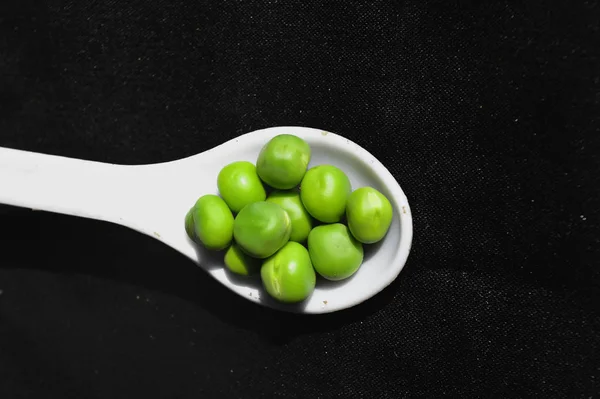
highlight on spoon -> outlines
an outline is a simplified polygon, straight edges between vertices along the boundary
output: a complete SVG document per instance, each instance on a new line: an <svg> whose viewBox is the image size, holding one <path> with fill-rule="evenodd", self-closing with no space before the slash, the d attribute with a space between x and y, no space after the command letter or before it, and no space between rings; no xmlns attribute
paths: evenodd
<svg viewBox="0 0 600 399"><path fill-rule="evenodd" d="M180 228L196 251L196 261L215 278L233 291L249 300L284 311L307 313L328 313L357 305L380 292L396 278L406 263L412 240L412 219L407 199L395 178L375 157L353 142L333 133L302 127L276 127L248 133L200 155L212 156L212 167L206 177L204 191L188 201L185 209L181 209ZM226 244L217 248L210 245L216 241ZM218 154L228 154L219 160Z"/></svg>

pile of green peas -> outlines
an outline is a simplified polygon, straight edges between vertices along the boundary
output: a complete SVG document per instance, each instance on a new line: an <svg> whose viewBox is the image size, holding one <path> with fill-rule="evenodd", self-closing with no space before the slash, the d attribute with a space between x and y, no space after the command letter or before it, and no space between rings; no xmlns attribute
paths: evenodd
<svg viewBox="0 0 600 399"><path fill-rule="evenodd" d="M309 297L316 287L317 273L325 279L335 281L346 279L355 274L363 262L365 244L373 244L383 239L389 230L393 215L392 204L382 193L371 187L363 187L353 190L348 176L336 166L324 164L307 169L311 158L311 148L303 138L288 134L274 136L261 150L255 164L245 161L237 161L224 166L217 176L218 195L208 194L200 197L185 216L185 228L189 238L211 250L225 250L224 263L230 272L244 276L259 274L264 288L269 295L282 303L298 303Z"/></svg>

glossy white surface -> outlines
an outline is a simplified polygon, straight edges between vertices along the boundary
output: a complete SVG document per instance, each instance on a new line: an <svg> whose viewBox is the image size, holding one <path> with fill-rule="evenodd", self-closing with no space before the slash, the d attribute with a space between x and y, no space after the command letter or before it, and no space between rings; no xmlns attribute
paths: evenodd
<svg viewBox="0 0 600 399"><path fill-rule="evenodd" d="M363 148L339 135L306 127L274 127L245 134L210 150L188 158L160 164L129 166L108 164L8 149L0 148L0 203L96 219L123 225L151 236L186 255L222 284L248 300L286 311L309 313L327 313L354 306L377 294L394 280L405 265L411 247L413 231L411 211L406 197L396 180L382 164ZM300 305L283 305L274 301L262 291L259 278L244 278L233 276L223 269L222 253L210 253L198 248L187 238L184 228L184 215L200 195L211 193L217 194L216 179L221 168L232 161L246 160L254 163L262 146L272 137L283 133L294 134L306 140L312 148L312 159L309 167L327 163L337 166L347 173L354 188L372 186L387 195L394 209L394 218L388 234L380 243L365 247L365 260L356 274L347 280L334 283L319 279L314 294Z"/></svg>

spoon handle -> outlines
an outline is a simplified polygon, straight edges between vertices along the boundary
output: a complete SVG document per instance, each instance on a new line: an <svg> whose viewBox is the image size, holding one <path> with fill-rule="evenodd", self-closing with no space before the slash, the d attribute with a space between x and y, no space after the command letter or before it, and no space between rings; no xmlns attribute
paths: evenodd
<svg viewBox="0 0 600 399"><path fill-rule="evenodd" d="M133 190L130 167L76 159L0 147L0 203L21 207L107 221L117 221L128 205L127 194Z"/></svg>

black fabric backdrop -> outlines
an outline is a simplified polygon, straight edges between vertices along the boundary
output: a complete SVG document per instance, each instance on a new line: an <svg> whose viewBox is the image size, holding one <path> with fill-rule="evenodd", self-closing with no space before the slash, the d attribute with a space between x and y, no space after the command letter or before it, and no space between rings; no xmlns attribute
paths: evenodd
<svg viewBox="0 0 600 399"><path fill-rule="evenodd" d="M303 317L267 310L231 294L182 256L153 239L115 225L8 207L0 210L0 398L339 398L494 397L597 398L600 391L599 153L600 149L600 6L597 1L528 2L420 1L154 1L34 0L2 3L0 12L0 146L123 164L160 162L191 155L258 128L281 125L311 126L336 132L355 140L387 165L408 195L414 214L415 241L405 270L387 290L357 308L321 317Z"/></svg>

